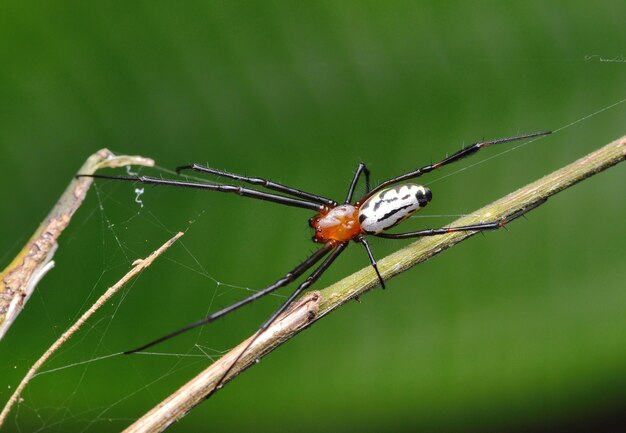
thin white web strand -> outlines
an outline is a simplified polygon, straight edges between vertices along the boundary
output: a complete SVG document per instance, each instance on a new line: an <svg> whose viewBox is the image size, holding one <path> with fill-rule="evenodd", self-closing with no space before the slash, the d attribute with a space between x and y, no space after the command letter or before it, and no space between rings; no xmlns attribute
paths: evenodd
<svg viewBox="0 0 626 433"><path fill-rule="evenodd" d="M461 168L439 177L425 184L427 185L431 185L452 176L485 163L531 144L539 140L546 138L546 136L539 137L524 141L518 145L507 148L489 157L479 160L479 161ZM626 102L626 97L614 103L600 109L594 112L584 116L574 121L553 130L553 135L577 124L596 116L606 111L616 107Z"/></svg>

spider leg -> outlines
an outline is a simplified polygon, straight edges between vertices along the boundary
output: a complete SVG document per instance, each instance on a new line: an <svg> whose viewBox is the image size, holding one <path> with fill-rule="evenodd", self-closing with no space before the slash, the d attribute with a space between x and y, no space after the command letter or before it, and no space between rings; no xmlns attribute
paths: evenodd
<svg viewBox="0 0 626 433"><path fill-rule="evenodd" d="M370 187L370 172L364 163L359 163L359 164L353 178L351 183L346 197L345 204L351 203L353 196L354 190L361 175L361 174L365 174L366 184L366 193L369 193Z"/></svg>
<svg viewBox="0 0 626 433"><path fill-rule="evenodd" d="M186 326L157 339L137 348L124 352L124 354L130 354L139 352L170 339L183 333L196 328L210 323L280 288L287 285L309 269L330 251L335 248L332 244L327 243L294 269L271 285L247 297Z"/></svg>
<svg viewBox="0 0 626 433"><path fill-rule="evenodd" d="M365 237L360 236L362 237L357 238L356 240L362 243L364 246L368 255L370 262L376 273L378 277L382 287L384 289L386 288L385 285L384 281L380 273L375 259L372 253L368 242Z"/></svg>
<svg viewBox="0 0 626 433"><path fill-rule="evenodd" d="M321 196L310 193L275 182L261 178L249 177L212 168L193 163L189 165L181 166L176 168L176 172L179 174L185 170L190 170L209 174L220 177L227 178L260 186L268 189L277 191L300 198L329 206L334 206L338 205L335 201Z"/></svg>
<svg viewBox="0 0 626 433"><path fill-rule="evenodd" d="M432 236L456 232L467 231L478 231L495 230L503 227L507 224L520 217L544 203L548 199L542 199L518 211L503 219L496 221L475 224L463 226L438 228L436 229L426 229L414 232L394 234L390 233L385 233L375 234L373 236L390 239L403 239L428 236Z"/></svg>
<svg viewBox="0 0 626 433"><path fill-rule="evenodd" d="M460 160L477 152L482 148L497 144L532 138L551 134L551 131L541 131L538 132L510 137L497 139L489 141L478 142L462 149L438 162L417 169L400 176L392 178L378 185L364 197L360 201L361 203L374 194L392 184L410 179L416 178L439 168L443 166Z"/></svg>
<svg viewBox="0 0 626 433"><path fill-rule="evenodd" d="M287 299L261 326L253 336L250 341L241 351L216 384L213 390L207 397L208 398L214 391L218 389L235 365L240 361L243 356L263 332L272 325L275 321L293 302L301 293L312 285L328 268L343 251L348 244L346 241L335 246L333 250L327 258L322 263L319 267L315 269L307 279L299 285Z"/></svg>
<svg viewBox="0 0 626 433"><path fill-rule="evenodd" d="M202 189L228 193L234 193L243 196L276 203L284 205L310 209L319 212L323 206L321 204L299 199L258 191L251 189L234 185L182 181L170 179L164 179L147 176L114 176L94 174L93 175L79 174L75 177L87 177L103 179L121 180L141 183L146 184L171 186L176 187Z"/></svg>

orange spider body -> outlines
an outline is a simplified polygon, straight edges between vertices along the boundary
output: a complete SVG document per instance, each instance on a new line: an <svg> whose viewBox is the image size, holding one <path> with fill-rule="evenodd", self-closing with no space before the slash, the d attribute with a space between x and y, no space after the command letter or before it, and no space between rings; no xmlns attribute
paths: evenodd
<svg viewBox="0 0 626 433"><path fill-rule="evenodd" d="M325 243L331 241L344 242L352 239L362 233L361 226L359 220L359 208L349 204L345 204L331 208L325 207L315 216L309 220L309 224L315 231L313 241L319 243Z"/></svg>

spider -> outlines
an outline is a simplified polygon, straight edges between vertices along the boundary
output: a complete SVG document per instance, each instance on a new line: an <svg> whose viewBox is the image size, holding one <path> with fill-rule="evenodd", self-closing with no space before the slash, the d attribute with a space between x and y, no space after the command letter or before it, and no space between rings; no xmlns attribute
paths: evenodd
<svg viewBox="0 0 626 433"><path fill-rule="evenodd" d="M542 131L533 133L475 143L437 162L389 179L370 190L370 173L364 163L358 165L343 203L265 179L240 175L195 164L178 167L175 172L192 171L251 184L274 192L266 192L235 185L208 183L158 178L147 176L77 175L84 177L129 181L147 184L200 189L231 193L246 197L312 210L317 213L309 219L309 226L314 230L313 241L323 245L317 251L277 281L263 289L247 297L182 328L125 353L129 354L139 352L195 328L212 322L294 281L323 259L320 265L300 284L274 313L263 323L247 346L243 349L219 382L216 389L237 362L254 342L292 303L302 292L310 287L330 266L352 241L363 246L383 289L385 284L366 238L367 235L390 239L404 239L466 231L482 231L498 229L535 207L521 209L505 219L455 227L432 228L404 233L384 233L389 229L397 225L416 212L424 208L432 199L432 191L425 186L407 181L418 177L469 156L488 146L547 135L552 131ZM365 178L366 194L353 203L353 193L362 174Z"/></svg>

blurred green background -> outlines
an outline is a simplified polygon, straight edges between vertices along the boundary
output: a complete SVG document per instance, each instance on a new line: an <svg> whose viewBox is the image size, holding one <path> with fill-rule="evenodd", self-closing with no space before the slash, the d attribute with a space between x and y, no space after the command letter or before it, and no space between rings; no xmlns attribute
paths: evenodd
<svg viewBox="0 0 626 433"><path fill-rule="evenodd" d="M100 148L152 157L161 168L141 172L167 177L166 169L192 162L271 179L341 200L358 162L365 161L379 181L437 159L474 141L545 129L557 130L626 97L626 2L620 1L404 2L233 2L229 1L147 2L36 2L8 0L0 3L0 137L3 210L0 214L0 266L5 266L29 237L88 155ZM622 413L626 409L625 166L618 166L555 197L506 231L476 237L389 282L387 291L376 290L332 315L280 348L172 427L170 431L544 431L560 429L607 430L617 423L626 428ZM186 230L185 238L113 301L44 368L66 368L37 377L27 388L22 405L12 413L5 431L115 431L123 428L209 364L210 359L250 334L284 299L274 295L210 326L155 348L158 353L189 356L120 356L82 363L143 344L274 281L312 252L307 211L205 192L146 187L139 206L131 184L99 181L61 239L55 269L43 280L21 316L0 345L0 399L3 404L32 363L82 311L129 268L131 262L158 247L175 231ZM438 181L443 176L502 152L495 148L425 179L435 198L424 215L405 224L408 229L440 226L474 210L626 133L626 102L519 149ZM320 288L368 264L362 248L350 248L316 286ZM381 258L407 242L372 241L375 254Z"/></svg>

